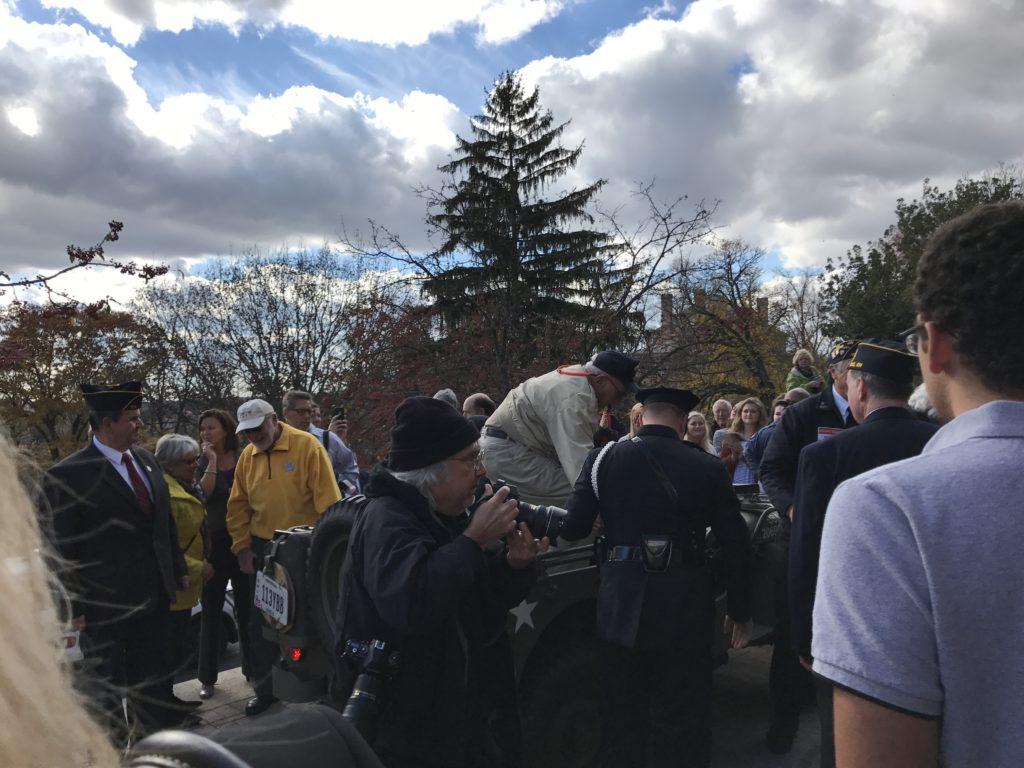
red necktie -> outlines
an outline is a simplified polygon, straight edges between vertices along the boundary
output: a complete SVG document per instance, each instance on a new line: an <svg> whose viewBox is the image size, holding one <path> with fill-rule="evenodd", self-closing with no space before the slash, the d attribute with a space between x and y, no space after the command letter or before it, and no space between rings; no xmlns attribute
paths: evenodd
<svg viewBox="0 0 1024 768"><path fill-rule="evenodd" d="M126 452L122 456L122 462L126 467L136 496L143 511L148 514L152 514L152 503L146 485L136 469L130 453Z"/></svg>

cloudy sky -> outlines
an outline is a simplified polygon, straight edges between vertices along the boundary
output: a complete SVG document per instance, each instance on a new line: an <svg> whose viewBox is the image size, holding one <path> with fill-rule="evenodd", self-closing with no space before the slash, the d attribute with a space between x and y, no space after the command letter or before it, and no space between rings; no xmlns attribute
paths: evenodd
<svg viewBox="0 0 1024 768"><path fill-rule="evenodd" d="M504 70L520 70L559 120L573 118L567 141L587 140L576 180L609 179L602 203L611 208L636 181L657 178L660 196L721 199L718 225L771 251L782 266L817 265L882 232L900 195L916 195L924 176L943 184L1024 158L1024 3L1014 0L706 0L660 4L614 0L0 0L0 270L25 271L61 264L65 244L94 242L112 217L127 225L115 254L177 262L235 252L257 243L264 248L334 240L343 220L355 226L371 217L391 226L415 247L424 247L423 206L411 188L431 182L494 79Z"/></svg>

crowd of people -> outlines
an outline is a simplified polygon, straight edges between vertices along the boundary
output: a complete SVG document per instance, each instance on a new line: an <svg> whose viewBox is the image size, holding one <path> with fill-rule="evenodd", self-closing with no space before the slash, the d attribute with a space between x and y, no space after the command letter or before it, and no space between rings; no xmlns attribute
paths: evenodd
<svg viewBox="0 0 1024 768"><path fill-rule="evenodd" d="M637 361L615 350L523 382L498 403L479 392L460 403L452 390L408 399L396 411L389 456L369 473L360 474L341 410L322 425L310 393L289 391L278 409L261 399L201 414L198 436L163 435L152 453L140 447L142 384L82 385L92 433L87 445L46 471L39 520L71 599L67 617L94 661L87 699L113 737L195 723L198 703L176 699L171 684L182 663L196 663L203 700L216 695L220 616L229 583L235 589L245 675L255 688L245 714L259 716L275 702L270 670L281 649L263 636L263 613L252 608L254 582L276 528L312 523L344 496L362 491L371 500L354 519L345 578L344 637L383 638L402 655L372 746L387 767L521 765L514 699L505 612L528 594L539 576L537 557L553 543L517 520L518 506L506 486L494 492L490 477L517 485L519 501L566 507L560 534L568 542L601 533L595 634L603 650L601 765L706 766L711 762L710 698L715 584L703 541L710 528L723 554L729 642L742 649L751 634L751 546L735 490L759 487L780 516L770 679L771 717L764 743L773 753L789 752L807 699L818 702L822 766L1015 765L1024 750L1022 668L1013 643L1024 634L1018 555L1024 522L1016 512L1024 495L1024 362L1018 289L1024 282L1024 203L979 206L935 233L919 263L915 291L916 324L899 339L857 338L836 344L820 374L809 351L797 350L784 392L767 407L756 397L715 401L705 416L693 392L666 386L637 387ZM203 608L198 660L187 662L188 623L197 601ZM609 412L629 395L638 399L620 435ZM930 403L910 408L918 375ZM67 715L77 734L86 721Z"/></svg>

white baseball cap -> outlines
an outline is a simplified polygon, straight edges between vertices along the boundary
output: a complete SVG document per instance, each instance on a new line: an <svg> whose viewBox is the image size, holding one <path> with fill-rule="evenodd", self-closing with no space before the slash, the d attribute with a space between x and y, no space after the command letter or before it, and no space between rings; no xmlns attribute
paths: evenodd
<svg viewBox="0 0 1024 768"><path fill-rule="evenodd" d="M275 413L274 408L267 402L261 399L254 399L244 403L238 408L237 413L238 425L236 430L236 434L241 433L247 430L256 428L262 425L266 417Z"/></svg>

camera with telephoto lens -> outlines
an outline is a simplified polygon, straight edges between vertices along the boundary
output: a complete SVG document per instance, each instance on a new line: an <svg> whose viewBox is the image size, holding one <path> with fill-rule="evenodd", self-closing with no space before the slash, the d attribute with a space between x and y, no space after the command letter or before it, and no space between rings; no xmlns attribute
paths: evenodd
<svg viewBox="0 0 1024 768"><path fill-rule="evenodd" d="M342 715L346 719L350 721L368 742L372 742L377 717L386 697L387 688L399 669L400 653L389 650L387 644L383 640L373 639L368 641L351 639L347 641L342 656L349 663L358 666L359 671Z"/></svg>
<svg viewBox="0 0 1024 768"><path fill-rule="evenodd" d="M533 535L537 539L548 537L553 544L559 535L561 529L568 512L564 509L554 506L534 505L521 501L516 487L498 478L492 485L495 494L501 487L506 487L510 490L508 498L516 501L518 505L516 523L525 523Z"/></svg>

